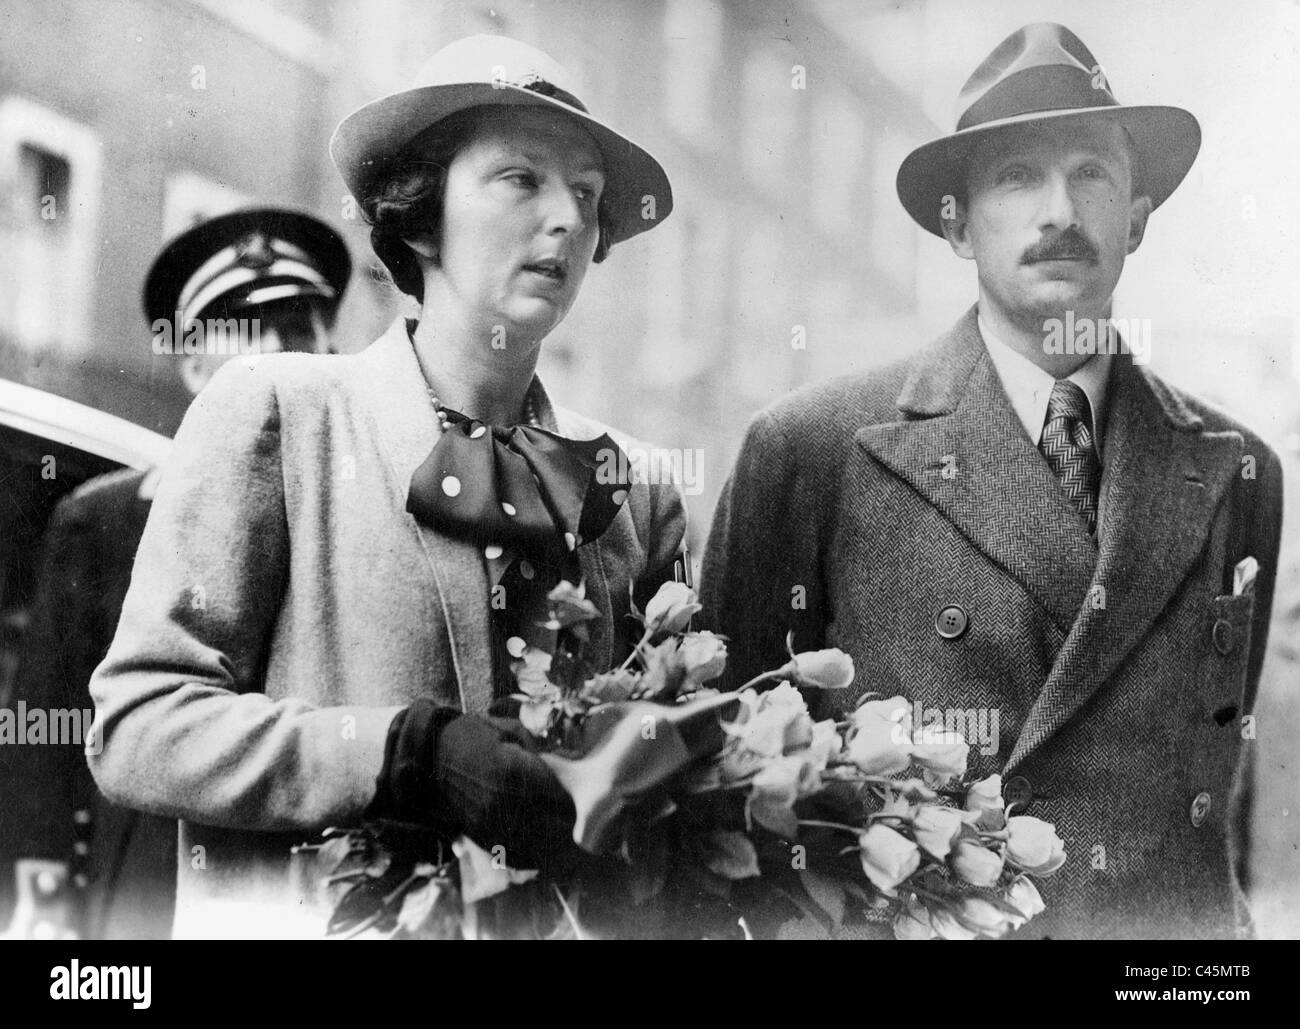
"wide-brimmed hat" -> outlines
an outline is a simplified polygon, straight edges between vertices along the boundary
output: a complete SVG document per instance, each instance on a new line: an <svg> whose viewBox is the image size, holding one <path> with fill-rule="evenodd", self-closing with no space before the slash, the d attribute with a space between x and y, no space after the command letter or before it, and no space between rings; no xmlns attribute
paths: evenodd
<svg viewBox="0 0 1300 1029"><path fill-rule="evenodd" d="M607 181L601 204L606 210L608 243L618 243L659 224L672 210L672 191L667 175L658 161L640 146L590 113L578 96L580 88L565 68L537 48L500 35L476 35L453 42L433 55L418 72L412 87L369 103L346 117L338 126L330 142L331 156L352 195L360 200L369 186L398 159L415 136L453 113L476 106L534 106L561 111L573 118L592 136L603 155Z"/></svg>
<svg viewBox="0 0 1300 1029"><path fill-rule="evenodd" d="M351 274L351 262L345 241L331 226L305 213L279 208L248 208L212 218L176 236L156 257L146 277L143 293L143 308L151 325L161 319L170 323L175 317L185 326L220 303L228 310L297 298L314 300L330 307L339 303Z"/></svg>
<svg viewBox="0 0 1300 1029"><path fill-rule="evenodd" d="M918 147L904 159L897 176L897 191L905 209L926 230L942 237L940 213L946 196L961 195L968 160L978 142L1010 126L1050 120L1109 117L1125 127L1134 145L1133 181L1157 208L1181 182L1197 155L1201 137L1199 124L1191 112L1172 106L1126 106L1118 102L1099 63L1076 35L1060 24L1037 23L1025 26L1003 41L970 76L958 98L956 132Z"/></svg>

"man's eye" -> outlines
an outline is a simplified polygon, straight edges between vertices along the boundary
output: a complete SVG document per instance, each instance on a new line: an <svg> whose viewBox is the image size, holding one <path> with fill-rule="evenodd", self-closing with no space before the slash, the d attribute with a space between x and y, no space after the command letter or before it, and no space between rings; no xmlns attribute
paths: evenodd
<svg viewBox="0 0 1300 1029"><path fill-rule="evenodd" d="M1020 184L1027 181L1028 175L1024 168L1017 167L1004 170L999 177L999 182L1010 184Z"/></svg>
<svg viewBox="0 0 1300 1029"><path fill-rule="evenodd" d="M1080 176L1086 179L1093 180L1105 179L1106 175L1105 170L1097 165L1088 165L1080 169Z"/></svg>

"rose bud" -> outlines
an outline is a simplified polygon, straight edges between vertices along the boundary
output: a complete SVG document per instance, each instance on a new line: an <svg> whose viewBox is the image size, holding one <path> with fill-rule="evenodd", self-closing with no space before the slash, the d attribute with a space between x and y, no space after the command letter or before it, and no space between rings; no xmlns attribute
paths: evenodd
<svg viewBox="0 0 1300 1029"><path fill-rule="evenodd" d="M1048 876L1061 867L1066 857L1063 841L1057 835L1053 825L1032 816L1014 816L1007 820L1008 833L1007 860L1018 868L1035 875Z"/></svg>
<svg viewBox="0 0 1300 1029"><path fill-rule="evenodd" d="M914 733L912 758L922 769L926 782L935 787L944 786L951 780L965 774L969 747L959 733L947 733L941 725L937 724L924 727Z"/></svg>
<svg viewBox="0 0 1300 1029"><path fill-rule="evenodd" d="M1021 875L1016 878L1004 892L1004 899L1023 913L1026 920L1030 919L1045 910L1046 906L1036 887L1028 877Z"/></svg>
<svg viewBox="0 0 1300 1029"><path fill-rule="evenodd" d="M920 866L921 854L915 843L889 827L876 823L859 837L861 863L866 876L880 891L888 896L896 896L896 887L909 877Z"/></svg>
<svg viewBox="0 0 1300 1029"><path fill-rule="evenodd" d="M854 727L846 740L847 747L846 756L866 775L891 775L909 768L911 757L911 708L906 700L897 696L885 701L872 701L861 704L851 716Z"/></svg>
<svg viewBox="0 0 1300 1029"><path fill-rule="evenodd" d="M680 631L688 625L692 617L702 609L693 590L681 582L668 582L663 584L647 605L645 612L645 626L652 636Z"/></svg>
<svg viewBox="0 0 1300 1029"><path fill-rule="evenodd" d="M839 757L842 746L842 739L835 721L828 719L814 724L809 749L809 758L818 772L825 770L832 760Z"/></svg>
<svg viewBox="0 0 1300 1029"><path fill-rule="evenodd" d="M847 741L847 756L865 775L891 775L906 770L910 765L911 743L897 741L899 724L876 719L858 727Z"/></svg>
<svg viewBox="0 0 1300 1029"><path fill-rule="evenodd" d="M751 796L754 800L777 806L786 807L792 806L798 798L799 792L798 786L801 770L801 762L794 758L779 757L766 763L753 779L751 785Z"/></svg>
<svg viewBox="0 0 1300 1029"><path fill-rule="evenodd" d="M853 724L859 726L877 721L883 721L897 727L898 742L912 744L912 711L911 704L901 696L895 696L886 700L862 702L850 716Z"/></svg>
<svg viewBox="0 0 1300 1029"><path fill-rule="evenodd" d="M959 812L953 809L934 805L923 805L918 811L913 821L913 832L918 845L937 860L944 860L948 856L964 825Z"/></svg>
<svg viewBox="0 0 1300 1029"><path fill-rule="evenodd" d="M794 655L795 676L800 685L824 689L843 689L851 684L856 674L851 656L837 649L824 649Z"/></svg>
<svg viewBox="0 0 1300 1029"><path fill-rule="evenodd" d="M971 840L961 840L956 845L950 860L950 864L955 874L964 881L974 886L985 887L993 886L998 880L1004 865L1004 858L995 851L990 850Z"/></svg>
<svg viewBox="0 0 1300 1029"><path fill-rule="evenodd" d="M1005 809L1002 794L1001 775L996 773L971 785L965 799L965 809L978 815L975 825L988 831L1000 831L1005 825Z"/></svg>
<svg viewBox="0 0 1300 1029"><path fill-rule="evenodd" d="M778 685L762 693L759 698L759 710L775 707L789 707L807 713L807 704L799 690L787 681L781 681Z"/></svg>
<svg viewBox="0 0 1300 1029"><path fill-rule="evenodd" d="M930 923L935 932L943 940L974 940L978 933L961 923L952 912L945 908L941 908L931 912Z"/></svg>
<svg viewBox="0 0 1300 1029"><path fill-rule="evenodd" d="M687 681L698 685L708 682L722 674L726 664L727 652L725 640L710 631L688 634L681 642L679 653L685 667Z"/></svg>
<svg viewBox="0 0 1300 1029"><path fill-rule="evenodd" d="M981 935L993 938L1001 937L1013 928L1018 927L1016 920L1006 912L986 899L976 896L967 896L960 901L959 912L962 919L969 927L974 929Z"/></svg>

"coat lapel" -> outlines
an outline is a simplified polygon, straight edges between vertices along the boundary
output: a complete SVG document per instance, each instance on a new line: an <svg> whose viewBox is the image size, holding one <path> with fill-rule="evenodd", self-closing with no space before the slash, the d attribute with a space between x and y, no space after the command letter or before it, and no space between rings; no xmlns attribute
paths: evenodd
<svg viewBox="0 0 1300 1029"><path fill-rule="evenodd" d="M1237 432L1205 432L1202 420L1163 384L1125 355L1116 355L1105 447L1106 459L1101 500L1103 533L1090 602L1083 606L1025 723L1006 767L1009 772L1063 725L1114 672L1151 627L1204 548L1216 509L1240 469L1244 442Z"/></svg>
<svg viewBox="0 0 1300 1029"><path fill-rule="evenodd" d="M394 491L404 502L412 476L437 439L439 431L422 374L409 341L404 321L399 318L388 331L356 358L364 371L358 379L361 396L372 418ZM411 532L416 533L442 607L463 710L471 712L485 712L492 699L493 670L492 665L488 582L481 551L471 543L454 540L420 524L410 513L402 514Z"/></svg>
<svg viewBox="0 0 1300 1029"><path fill-rule="evenodd" d="M1097 557L1096 549L1050 469L1018 421L988 355L972 309L949 333L919 355L896 402L903 420L864 427L857 433L858 442L912 487L993 562L1012 576L1042 605L1064 636L1074 621L1089 587Z"/></svg>
<svg viewBox="0 0 1300 1029"><path fill-rule="evenodd" d="M384 335L358 356L364 372L358 381L363 399L372 418L395 492L405 500L412 476L438 438L436 419L427 395L424 377L416 360L403 319L398 319ZM485 712L492 700L493 678L488 581L482 553L474 544L455 540L424 526L407 513L410 530L416 534L437 590L445 620L463 708L472 712ZM590 599L603 612L613 611L598 540L579 548L578 555ZM539 379L535 378L530 388L540 427L579 439L584 428L568 413L554 406ZM591 636L598 667L608 667L613 647L608 619L595 623Z"/></svg>

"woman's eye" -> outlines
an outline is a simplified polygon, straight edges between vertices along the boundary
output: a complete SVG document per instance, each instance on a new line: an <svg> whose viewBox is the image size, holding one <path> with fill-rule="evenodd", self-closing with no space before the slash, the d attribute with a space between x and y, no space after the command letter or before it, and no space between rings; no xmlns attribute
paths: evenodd
<svg viewBox="0 0 1300 1029"><path fill-rule="evenodd" d="M536 177L532 172L520 170L507 173L504 178L521 186L531 188L537 185Z"/></svg>
<svg viewBox="0 0 1300 1029"><path fill-rule="evenodd" d="M575 184L574 189L575 195L585 202L593 204L597 202L598 196L597 191L594 187L582 184Z"/></svg>

